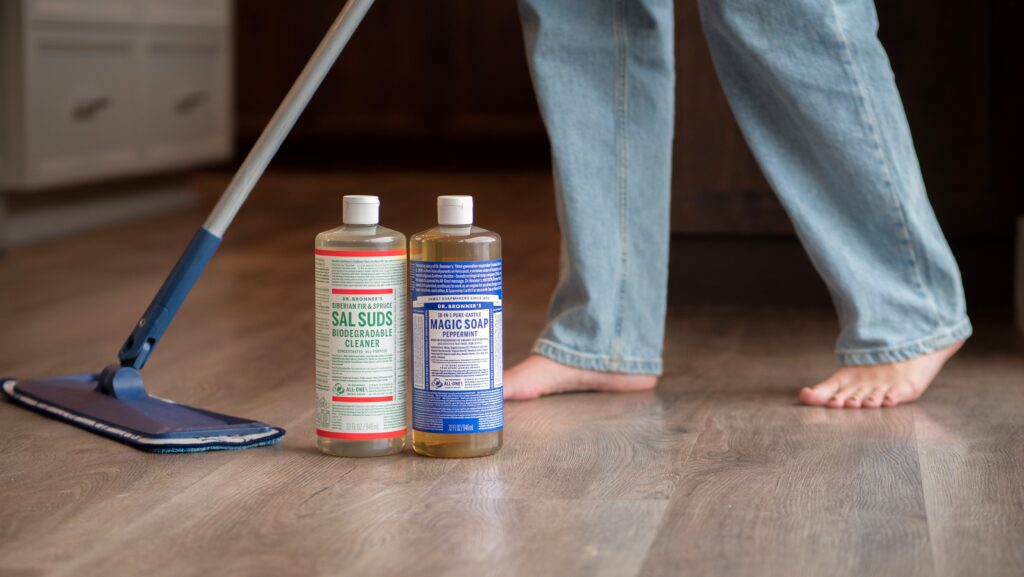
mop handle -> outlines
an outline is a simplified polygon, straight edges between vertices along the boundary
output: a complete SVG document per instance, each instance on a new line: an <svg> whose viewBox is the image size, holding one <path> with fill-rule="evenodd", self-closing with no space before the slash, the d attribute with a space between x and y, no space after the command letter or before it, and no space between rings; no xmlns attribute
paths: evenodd
<svg viewBox="0 0 1024 577"><path fill-rule="evenodd" d="M349 0L343 8L241 165L204 224L196 233L148 308L124 343L118 355L121 366L141 369L219 245L222 237L310 100L370 8L374 0Z"/></svg>
<svg viewBox="0 0 1024 577"><path fill-rule="evenodd" d="M222 236L247 198L324 78L371 6L374 0L349 0L308 62L244 161L204 224L204 228L218 236Z"/></svg>

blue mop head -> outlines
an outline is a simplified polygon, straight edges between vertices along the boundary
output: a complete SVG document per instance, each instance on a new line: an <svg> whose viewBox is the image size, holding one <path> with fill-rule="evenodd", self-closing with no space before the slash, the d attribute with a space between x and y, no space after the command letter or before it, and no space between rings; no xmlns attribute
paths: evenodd
<svg viewBox="0 0 1024 577"><path fill-rule="evenodd" d="M157 453L175 453L241 449L276 444L284 435L286 430L255 421L221 414L180 404L146 394L139 376L135 394L118 397L103 391L99 385L101 376L93 373L63 377L19 381L12 379L0 379L4 395L16 404L145 451Z"/></svg>

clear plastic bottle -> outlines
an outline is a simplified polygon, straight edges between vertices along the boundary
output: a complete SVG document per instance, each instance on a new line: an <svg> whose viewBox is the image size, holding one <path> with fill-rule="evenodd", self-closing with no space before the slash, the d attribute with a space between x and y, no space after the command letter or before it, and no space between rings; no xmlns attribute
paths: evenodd
<svg viewBox="0 0 1024 577"><path fill-rule="evenodd" d="M438 200L438 226L414 235L410 238L410 259L413 324L413 449L421 455L453 458L485 456L497 452L502 444L503 410L502 369L501 240L498 234L473 225L472 196L440 196Z"/></svg>
<svg viewBox="0 0 1024 577"><path fill-rule="evenodd" d="M343 226L317 234L315 241L316 279L316 382L317 396L316 423L318 448L326 454L353 457L381 456L401 452L406 444L407 413L405 389L406 327L406 237L401 233L378 225L379 201L375 196L351 195L343 198Z"/></svg>

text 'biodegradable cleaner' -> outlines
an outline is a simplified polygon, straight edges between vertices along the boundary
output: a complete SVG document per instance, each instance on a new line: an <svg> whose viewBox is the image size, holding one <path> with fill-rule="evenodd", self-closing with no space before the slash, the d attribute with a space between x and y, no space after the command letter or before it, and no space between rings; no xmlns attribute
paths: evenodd
<svg viewBox="0 0 1024 577"><path fill-rule="evenodd" d="M406 240L403 234L378 225L379 202L377 197L356 195L343 198L343 226L319 234L315 240L316 420L317 446L327 454L352 457L385 455L403 451L407 428L405 386L406 293Z"/></svg>
<svg viewBox="0 0 1024 577"><path fill-rule="evenodd" d="M473 226L472 196L439 196L438 201L438 226L412 236L410 243L410 263L413 329L412 334L413 366L413 448L417 453L435 457L474 457L492 454L501 447L503 422L502 269L500 238L498 234Z"/></svg>

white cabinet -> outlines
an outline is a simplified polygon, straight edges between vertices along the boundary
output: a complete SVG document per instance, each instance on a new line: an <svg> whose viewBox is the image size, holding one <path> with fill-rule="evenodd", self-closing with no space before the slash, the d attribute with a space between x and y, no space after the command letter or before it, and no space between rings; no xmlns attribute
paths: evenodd
<svg viewBox="0 0 1024 577"><path fill-rule="evenodd" d="M227 26L230 14L229 3L222 1L198 0L149 0L144 3L145 18L150 22L155 23L188 25Z"/></svg>
<svg viewBox="0 0 1024 577"><path fill-rule="evenodd" d="M124 176L159 172L226 158L232 153L230 81L232 68L230 0L23 0L18 2L3 0L0 7L0 187L10 191L30 191Z"/></svg>
<svg viewBox="0 0 1024 577"><path fill-rule="evenodd" d="M52 22L61 23L76 22L95 22L100 23L119 22L128 23L139 20L140 0L23 0L24 12L27 21L34 22ZM20 0L9 1L14 4Z"/></svg>
<svg viewBox="0 0 1024 577"><path fill-rule="evenodd" d="M143 58L147 64L145 68L145 88L141 105L144 121L144 139L142 152L149 163L164 166L184 165L223 155L230 147L230 116L224 112L229 108L227 84L223 80L229 76L224 44L213 38L186 39L182 38L160 37L147 40L143 50Z"/></svg>
<svg viewBox="0 0 1024 577"><path fill-rule="evenodd" d="M25 72L24 131L26 184L44 185L132 171L139 165L141 151L137 144L136 118L139 98L134 71L136 59L136 45L128 38L33 34L28 49Z"/></svg>

